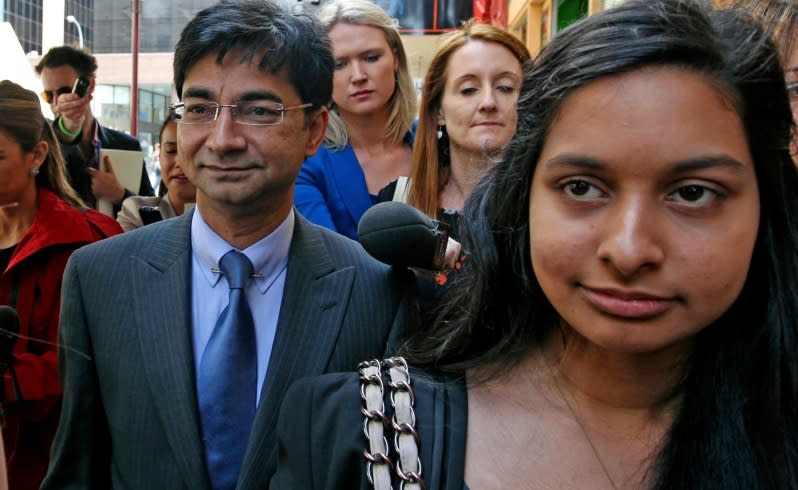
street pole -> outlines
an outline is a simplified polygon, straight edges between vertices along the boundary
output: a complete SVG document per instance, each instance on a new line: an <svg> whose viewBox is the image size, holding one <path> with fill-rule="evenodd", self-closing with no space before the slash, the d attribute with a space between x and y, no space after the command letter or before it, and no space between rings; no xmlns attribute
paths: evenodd
<svg viewBox="0 0 798 490"><path fill-rule="evenodd" d="M130 127L132 136L138 137L138 118L139 108L138 85L138 63L140 43L140 0L131 0L132 24L131 48L132 56L132 71L131 94L131 120Z"/></svg>

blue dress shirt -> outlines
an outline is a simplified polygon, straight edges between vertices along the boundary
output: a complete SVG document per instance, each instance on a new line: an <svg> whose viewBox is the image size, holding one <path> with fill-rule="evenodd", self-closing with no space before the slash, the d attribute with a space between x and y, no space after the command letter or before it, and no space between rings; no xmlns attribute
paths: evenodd
<svg viewBox="0 0 798 490"><path fill-rule="evenodd" d="M255 324L257 349L257 389L256 405L260 400L260 394L265 378L274 341L284 289L289 250L293 233L295 219L293 209L287 217L272 233L240 252L244 253L253 264L256 277L247 287L246 293ZM192 258L192 331L195 368L197 372L202 355L213 331L217 318L228 303L229 289L225 278L218 272L220 258L229 251L235 249L209 227L201 215L200 209L196 207L192 220L191 228Z"/></svg>

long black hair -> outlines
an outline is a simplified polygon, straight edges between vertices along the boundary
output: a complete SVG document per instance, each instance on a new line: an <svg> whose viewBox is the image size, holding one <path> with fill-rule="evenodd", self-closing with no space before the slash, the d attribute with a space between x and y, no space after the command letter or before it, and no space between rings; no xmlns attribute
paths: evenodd
<svg viewBox="0 0 798 490"><path fill-rule="evenodd" d="M673 66L701 75L716 86L740 114L748 139L760 192L760 224L749 273L740 296L724 315L697 335L689 371L682 385L683 405L660 451L652 479L653 488L714 489L798 488L798 366L796 330L798 298L798 176L788 153L792 118L778 51L758 25L733 11L711 11L691 0L631 0L622 6L590 16L558 34L532 64L527 64L518 109L518 130L501 159L468 199L461 222L463 243L472 256L442 303L435 321L410 341L404 352L412 363L447 371L493 367L496 373L517 363L556 328L558 316L538 285L531 265L529 217L530 186L547 133L564 100L575 90L601 78L654 66Z"/></svg>

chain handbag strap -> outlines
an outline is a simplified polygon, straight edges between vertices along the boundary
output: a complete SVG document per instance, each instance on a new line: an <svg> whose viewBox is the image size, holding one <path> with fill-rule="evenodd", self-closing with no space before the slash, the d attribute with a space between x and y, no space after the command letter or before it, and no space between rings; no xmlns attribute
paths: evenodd
<svg viewBox="0 0 798 490"><path fill-rule="evenodd" d="M376 490L391 490L391 461L389 455L389 445L384 431L389 428L388 419L385 414L384 393L384 387L382 379L381 364L379 360L361 362L358 367L360 375L360 392L363 403L361 411L364 416L363 431L369 442L368 448L363 452L367 462L367 478Z"/></svg>
<svg viewBox="0 0 798 490"><path fill-rule="evenodd" d="M426 490L421 474L422 470L419 454L419 438L415 429L414 392L411 386L408 368L405 360L399 356L380 361L376 360L364 362L359 365L361 385L361 397L365 406L361 410L364 416L364 432L369 442L369 448L363 452L367 460L367 478L376 490L392 490L390 470L392 466L386 434L393 430L393 448L396 455L395 471L400 481L398 490ZM382 377L382 368L386 371L388 376L389 398L394 411L389 424L385 411L385 392Z"/></svg>

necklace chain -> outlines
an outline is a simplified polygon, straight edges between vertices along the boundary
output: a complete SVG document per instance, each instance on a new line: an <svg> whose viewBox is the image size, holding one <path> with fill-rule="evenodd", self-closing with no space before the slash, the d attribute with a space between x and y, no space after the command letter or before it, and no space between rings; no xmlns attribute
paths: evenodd
<svg viewBox="0 0 798 490"><path fill-rule="evenodd" d="M553 368L550 367L550 370L554 386L568 409L572 417L579 427L585 439L589 445L595 457L602 469L613 490L619 490L608 470L598 450L580 418L577 414L561 387L558 379L555 375Z"/></svg>

